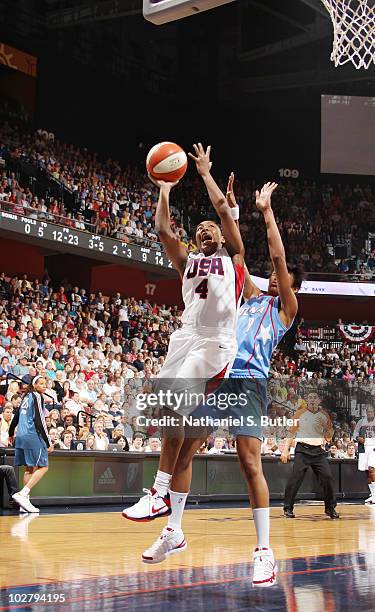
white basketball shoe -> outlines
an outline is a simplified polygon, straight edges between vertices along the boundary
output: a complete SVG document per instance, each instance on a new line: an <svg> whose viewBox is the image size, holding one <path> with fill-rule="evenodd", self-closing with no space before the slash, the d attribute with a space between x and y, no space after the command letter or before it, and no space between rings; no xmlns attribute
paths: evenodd
<svg viewBox="0 0 375 612"><path fill-rule="evenodd" d="M255 548L253 557L254 563L253 586L258 587L270 587L276 583L276 576L278 569L272 550L268 548Z"/></svg>
<svg viewBox="0 0 375 612"><path fill-rule="evenodd" d="M135 504L123 510L122 515L129 520L140 522L147 522L160 517L166 516L171 514L170 499L169 494L163 497L159 495L153 487L151 490L143 489L146 494Z"/></svg>
<svg viewBox="0 0 375 612"><path fill-rule="evenodd" d="M142 555L142 561L145 563L158 563L163 561L170 555L182 552L187 548L187 544L185 540L183 532L175 530L169 527L165 527L160 536L151 547L144 551Z"/></svg>
<svg viewBox="0 0 375 612"><path fill-rule="evenodd" d="M23 510L24 511L28 513L38 513L41 511L40 510L31 504L29 497L30 496L21 494L21 492L18 492L14 494L13 493L12 498L15 502L16 501Z"/></svg>

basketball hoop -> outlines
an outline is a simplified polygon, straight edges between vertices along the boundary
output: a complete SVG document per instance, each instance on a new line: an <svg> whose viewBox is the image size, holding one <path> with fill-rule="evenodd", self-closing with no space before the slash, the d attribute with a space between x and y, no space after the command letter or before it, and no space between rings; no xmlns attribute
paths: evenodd
<svg viewBox="0 0 375 612"><path fill-rule="evenodd" d="M334 31L333 49L331 55L331 60L337 66L352 62L356 69L364 68L368 69L371 63L375 64L375 0L321 0L329 13L333 23Z"/></svg>

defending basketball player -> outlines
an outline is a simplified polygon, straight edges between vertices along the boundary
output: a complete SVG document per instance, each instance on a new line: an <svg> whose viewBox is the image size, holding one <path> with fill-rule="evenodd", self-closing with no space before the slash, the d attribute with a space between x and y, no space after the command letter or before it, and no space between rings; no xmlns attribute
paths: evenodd
<svg viewBox="0 0 375 612"><path fill-rule="evenodd" d="M269 542L270 521L269 514L269 489L262 470L261 455L262 429L260 423L261 416L266 414L267 403L266 390L272 353L294 321L298 308L296 296L302 282L302 274L298 268L288 269L284 248L271 205L271 198L277 183L266 183L260 192L256 191L256 207L262 213L266 227L269 252L273 270L269 280L267 294L262 293L251 280L250 275L246 274L244 294L245 302L240 310L237 327L238 351L229 375L229 383L238 396L242 391L247 394L248 402L245 408L246 414L254 417L254 425L250 426L230 427L230 433L236 436L238 457L242 471L247 483L257 537L257 544L253 554L254 560L253 585L259 587L272 586L276 581L277 566ZM230 176L227 196L233 207L237 205L233 193L233 175ZM240 416L243 408L239 406L231 411L236 416Z"/></svg>
<svg viewBox="0 0 375 612"><path fill-rule="evenodd" d="M353 434L353 438L357 440L358 444L358 470L363 471L367 471L368 480L368 484L370 491L370 496L365 500L365 504L368 505L375 506L375 412L373 406L368 406L366 410L366 416L359 420Z"/></svg>
<svg viewBox="0 0 375 612"><path fill-rule="evenodd" d="M15 465L25 466L24 481L24 487L18 492L14 493L12 497L26 512L35 513L40 512L30 501L30 491L48 471L48 453L54 451L49 437L44 414L44 402L43 395L46 389L46 380L44 376L36 376L32 381L21 403L18 414L12 421L9 432L9 437L13 438L16 426L17 430L15 448Z"/></svg>
<svg viewBox="0 0 375 612"><path fill-rule="evenodd" d="M189 385L189 381L200 380L204 381L223 376L236 354L236 327L238 310L242 296L244 277L244 248L240 233L227 200L211 176L210 147L205 151L200 143L194 146L195 155L190 154L205 185L216 212L220 218L221 228L215 221L207 220L200 222L196 231L196 242L200 252L189 255L185 247L171 229L169 206L169 194L175 184L152 180L161 189L156 213L156 229L169 259L182 278L182 291L185 308L182 318L182 328L174 332L171 337L167 357L158 378L182 382L181 388ZM192 457L207 436L207 432L201 433L199 438L185 436L183 427L164 433L158 471L152 488L133 506L123 511L123 517L136 521L149 521L161 516L182 514L190 486ZM181 450L184 465L190 466L181 478L175 478L175 466ZM174 531L173 547L183 550L186 546L179 530ZM144 555L143 561L156 562ZM171 549L165 552L171 555Z"/></svg>

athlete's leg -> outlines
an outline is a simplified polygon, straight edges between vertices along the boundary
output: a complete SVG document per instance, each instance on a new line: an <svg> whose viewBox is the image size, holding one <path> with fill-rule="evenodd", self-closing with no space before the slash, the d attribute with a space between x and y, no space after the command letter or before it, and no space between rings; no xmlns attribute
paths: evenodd
<svg viewBox="0 0 375 612"><path fill-rule="evenodd" d="M30 479L32 475L36 468L35 467L27 466L26 465L23 479L24 485L25 486L27 486Z"/></svg>
<svg viewBox="0 0 375 612"><path fill-rule="evenodd" d="M154 482L153 487L158 493L162 497L167 494L171 480L182 445L183 446L185 434L181 416L169 410L163 410L162 416L172 419L174 424L163 428L162 431L162 442L159 461L158 471Z"/></svg>
<svg viewBox="0 0 375 612"><path fill-rule="evenodd" d="M171 513L169 517L167 526L163 529L160 535L151 547L144 551L141 559L146 563L158 563L166 559L167 556L180 552L186 549L187 545L182 530L182 518L192 478L192 463L194 455L201 445L207 439L207 431L205 434L198 438L186 437L181 448L174 470L169 493L171 508Z"/></svg>
<svg viewBox="0 0 375 612"><path fill-rule="evenodd" d="M39 509L32 505L29 498L31 489L35 486L48 471L48 466L26 466L25 470L24 487L20 491L13 494L12 498L27 512L35 513L39 512ZM45 461L46 463L48 461L46 456ZM47 453L47 450L44 452Z"/></svg>
<svg viewBox="0 0 375 612"><path fill-rule="evenodd" d="M248 487L249 497L250 502L253 512L258 541L257 543L258 547L269 547L269 491L268 486L263 474L261 458L261 441L257 438L253 437L237 436L237 450L239 462Z"/></svg>
<svg viewBox="0 0 375 612"><path fill-rule="evenodd" d="M173 490L189 493L192 477L192 463L194 455L200 447L206 440L208 436L208 433L205 427L198 436L192 437L186 437L183 442L175 467L170 488Z"/></svg>
<svg viewBox="0 0 375 612"><path fill-rule="evenodd" d="M206 383L224 370L233 355L234 350L230 343L221 345L219 340L208 337L193 336L186 334L182 341L174 342L173 351L163 367L157 382L156 392L172 393L173 398L180 397L184 401L175 406L177 410L163 410L163 415L167 414L175 419L180 419L179 423L167 427L163 432L163 439L158 471L152 488L134 505L123 510L123 516L131 520L146 522L155 518L170 514L170 500L167 494L179 454L184 442L185 435L183 425L183 419L180 414L188 415L204 400L206 387ZM184 403L187 396L193 398L194 405Z"/></svg>
<svg viewBox="0 0 375 612"><path fill-rule="evenodd" d="M163 417L173 418L172 425L163 428L162 435L162 443L158 468L153 485L150 490L145 490L145 495L135 504L123 510L123 516L128 519L139 522L147 522L156 518L166 516L171 513L170 500L168 493L172 477L180 450L184 441L184 429L182 425L182 419L179 415L168 410L163 410Z"/></svg>
<svg viewBox="0 0 375 612"><path fill-rule="evenodd" d="M257 543L254 553L254 564L253 585L259 587L264 587L271 586L276 583L277 564L276 564L273 553L269 546L270 517L269 504L269 493L268 486L263 474L261 458L261 442L258 438L238 435L237 438L237 451L240 465L248 486L249 498L252 509L257 538Z"/></svg>
<svg viewBox="0 0 375 612"><path fill-rule="evenodd" d="M33 471L33 472L28 479L27 485L26 485L29 490L31 490L41 479L47 472L48 470L48 466L44 466L42 467L35 467Z"/></svg>

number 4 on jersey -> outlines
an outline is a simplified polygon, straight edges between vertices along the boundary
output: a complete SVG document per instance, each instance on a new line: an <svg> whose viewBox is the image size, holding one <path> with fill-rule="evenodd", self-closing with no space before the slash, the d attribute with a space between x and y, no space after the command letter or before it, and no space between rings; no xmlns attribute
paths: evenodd
<svg viewBox="0 0 375 612"><path fill-rule="evenodd" d="M196 288L194 292L200 294L200 299L207 299L208 291L208 280L207 278L203 280L202 280Z"/></svg>

